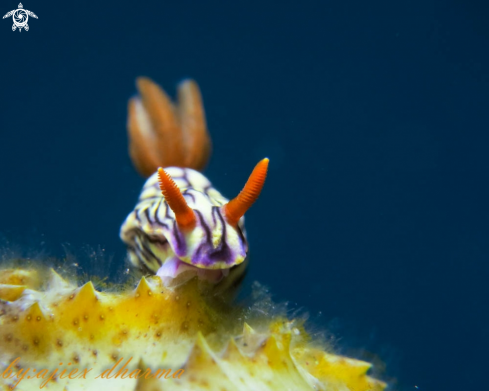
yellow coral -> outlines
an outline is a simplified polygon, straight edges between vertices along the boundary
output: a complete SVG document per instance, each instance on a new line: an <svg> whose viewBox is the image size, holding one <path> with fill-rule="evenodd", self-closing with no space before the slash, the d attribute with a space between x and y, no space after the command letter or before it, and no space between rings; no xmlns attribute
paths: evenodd
<svg viewBox="0 0 489 391"><path fill-rule="evenodd" d="M98 292L90 281L80 287L64 279L52 270L0 269L0 387L8 388L14 386L19 390L35 390L41 387L51 390L129 390L134 391L191 390L280 390L375 391L385 389L385 384L366 375L371 364L334 355L310 345L307 333L297 322L282 318L265 321L252 327L246 323L241 324L240 330L236 330L236 319L232 316L233 308L204 296L195 281L176 289L163 288L159 278L142 278L136 289L120 293ZM48 282L41 288L41 276L47 274ZM64 368L66 374L53 379L55 374L61 374ZM76 369L74 376L67 376Z"/></svg>

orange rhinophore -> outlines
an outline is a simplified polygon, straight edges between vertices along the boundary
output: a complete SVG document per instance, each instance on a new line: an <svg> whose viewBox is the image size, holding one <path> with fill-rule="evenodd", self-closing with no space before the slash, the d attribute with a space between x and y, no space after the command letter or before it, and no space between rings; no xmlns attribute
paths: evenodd
<svg viewBox="0 0 489 391"><path fill-rule="evenodd" d="M163 195L171 210L174 212L177 223L180 228L186 230L193 228L195 226L196 220L194 212L187 204L179 188L167 172L163 168L158 169L159 184Z"/></svg>
<svg viewBox="0 0 489 391"><path fill-rule="evenodd" d="M243 189L238 195L238 196L230 201L222 207L226 220L231 224L236 224L257 199L259 196L263 187L267 174L269 159L265 158L258 163L255 167Z"/></svg>

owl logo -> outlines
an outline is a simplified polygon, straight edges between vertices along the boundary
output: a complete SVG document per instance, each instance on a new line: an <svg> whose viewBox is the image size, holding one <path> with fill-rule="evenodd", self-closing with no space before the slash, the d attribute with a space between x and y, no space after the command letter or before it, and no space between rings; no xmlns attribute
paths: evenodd
<svg viewBox="0 0 489 391"><path fill-rule="evenodd" d="M27 31L29 30L29 26L27 23L29 16L38 19L38 18L33 12L24 9L22 3L19 3L18 8L9 12L3 16L3 19L8 18L6 17L12 16L13 20L12 31L14 31L18 28L20 33L23 27Z"/></svg>

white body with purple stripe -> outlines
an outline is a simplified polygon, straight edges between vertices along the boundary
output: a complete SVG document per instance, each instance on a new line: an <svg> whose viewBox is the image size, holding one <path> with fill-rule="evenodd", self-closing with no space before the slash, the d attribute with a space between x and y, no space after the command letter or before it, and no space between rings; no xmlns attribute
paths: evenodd
<svg viewBox="0 0 489 391"><path fill-rule="evenodd" d="M171 176L181 191L189 207L193 209L197 219L197 226L189 232L182 232L176 223L175 215L166 202L160 190L157 172L147 179L135 209L130 213L121 227L120 236L127 246L129 260L145 272L159 275L167 285L178 285L196 276L201 279L216 283L235 270L243 271L244 267L236 267L245 261L248 248L244 226L244 218L241 218L236 226L229 225L222 215L221 207L229 201L213 188L209 180L199 172L188 168L169 167L164 170Z"/></svg>

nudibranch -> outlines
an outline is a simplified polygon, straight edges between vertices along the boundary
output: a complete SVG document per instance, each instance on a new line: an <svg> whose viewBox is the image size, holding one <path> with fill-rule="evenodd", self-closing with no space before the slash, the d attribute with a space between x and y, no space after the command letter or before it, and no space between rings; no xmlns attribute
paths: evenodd
<svg viewBox="0 0 489 391"><path fill-rule="evenodd" d="M159 275L166 286L177 286L195 277L216 284L224 280L221 285L229 287L238 284L245 270L248 247L244 225L244 214L258 198L266 178L268 166L268 158L261 160L256 166L239 195L230 201L214 188L206 177L198 171L206 165L211 149L210 139L207 130L201 96L197 84L190 80L183 81L178 88L178 103L174 105L164 91L149 79L139 77L137 84L140 96L130 99L128 112L129 153L136 169L144 176L149 176L142 190L135 208L127 217L121 228L120 237L127 244L129 261L147 273Z"/></svg>

